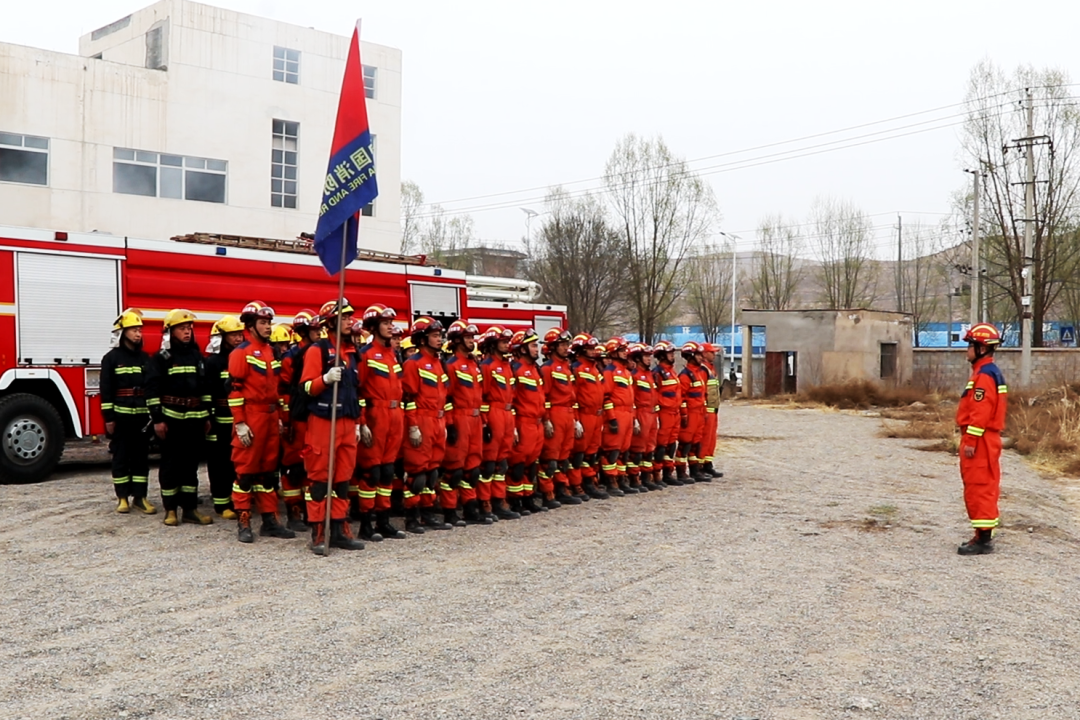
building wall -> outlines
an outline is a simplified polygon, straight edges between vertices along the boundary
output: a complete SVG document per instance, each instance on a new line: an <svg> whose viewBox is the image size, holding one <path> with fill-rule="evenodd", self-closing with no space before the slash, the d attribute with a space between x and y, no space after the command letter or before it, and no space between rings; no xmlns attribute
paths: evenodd
<svg viewBox="0 0 1080 720"><path fill-rule="evenodd" d="M156 238L195 232L214 232L288 239L315 228L349 38L182 0L164 0L135 13L123 21L82 37L78 56L0 43L0 131L46 137L50 139L48 187L0 182L0 224ZM360 243L363 247L396 253L400 245L401 52L392 48L363 42L362 62L377 67L376 98L368 100L369 121L374 135L380 194L371 217L362 218ZM228 161L225 204L113 193L113 148L124 148ZM270 206L272 125L274 119L299 122L297 209ZM299 84L272 80L274 45L301 51ZM162 27L162 69L147 69L147 31Z"/></svg>
<svg viewBox="0 0 1080 720"><path fill-rule="evenodd" d="M914 361L913 384L928 389L959 393L963 388L971 372L971 367L966 358L966 345L962 348L945 349L933 348L920 348L913 351ZM1080 381L1080 348L1033 348L1031 382L1034 389ZM995 360L1010 387L1019 388L1021 352L1020 348L999 348L995 354Z"/></svg>

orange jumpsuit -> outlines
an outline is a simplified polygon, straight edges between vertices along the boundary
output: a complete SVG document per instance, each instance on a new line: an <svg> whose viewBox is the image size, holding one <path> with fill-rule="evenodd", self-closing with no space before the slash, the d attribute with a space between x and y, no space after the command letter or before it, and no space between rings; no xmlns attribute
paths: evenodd
<svg viewBox="0 0 1080 720"><path fill-rule="evenodd" d="M372 435L372 448L359 444L357 450L358 481L361 512L384 512L390 510L394 479L394 464L402 445L404 433L404 411L402 407L402 368L393 349L375 338L371 343L364 345L358 352L358 368L360 404L361 408L359 422L367 425Z"/></svg>
<svg viewBox="0 0 1080 720"><path fill-rule="evenodd" d="M236 511L250 511L252 507L252 493L255 493L255 505L260 513L276 513L278 502L276 490L278 464L280 449L280 425L287 420L279 393L280 362L276 360L271 346L252 331L247 331L248 340L231 352L228 363L231 388L228 401L233 417L232 459L237 476L233 486L232 503ZM234 430L241 423L247 423L254 438L251 445L245 448Z"/></svg>
<svg viewBox="0 0 1080 720"><path fill-rule="evenodd" d="M578 407L578 417L583 427L583 437L575 440L573 449L575 464L571 471L571 484L576 487L584 483L589 485L596 479L598 459L597 455L600 449L603 430L604 380L602 370L597 362L586 357L581 357L571 365L575 375L575 388Z"/></svg>
<svg viewBox="0 0 1080 720"><path fill-rule="evenodd" d="M604 370L604 386L605 390L604 413L605 424L615 420L618 424L614 433L608 427L604 428L601 448L604 455L601 467L602 471L610 478L616 475L621 477L626 475L627 453L630 447L635 417L634 392L632 375L626 364L614 359Z"/></svg>
<svg viewBox="0 0 1080 720"><path fill-rule="evenodd" d="M356 425L360 410L357 389L356 353L351 343L343 343L341 364L342 378L338 385L337 408L333 448L330 444L331 412L333 404L333 387L324 383L323 376L334 364L335 348L331 337L314 344L305 351L301 379L303 390L308 396L308 418L303 455L309 485L305 492L308 522L319 528L325 519L327 495L331 498L330 508L331 520L345 521L349 508L348 487L356 462ZM335 458L334 477L329 479L329 458L332 452ZM333 486L332 491L327 488L328 482Z"/></svg>
<svg viewBox="0 0 1080 720"><path fill-rule="evenodd" d="M690 474L694 474L699 465L698 448L704 433L705 417L705 387L697 365L688 364L678 373L683 400L683 410L686 417L686 426L681 429L678 437L679 445L676 463L681 471L689 463Z"/></svg>
<svg viewBox="0 0 1080 720"><path fill-rule="evenodd" d="M956 422L962 432L960 447L960 468L964 489L964 499L971 524L974 529L993 529L999 525L998 501L1000 492L1000 476L1001 434L1005 424L1007 404L1007 386L1000 370L993 361L992 355L978 359L973 365L972 374L958 404ZM974 458L965 458L964 448L974 448Z"/></svg>
<svg viewBox="0 0 1080 720"><path fill-rule="evenodd" d="M659 362L653 370L654 382L658 390L659 422L656 453L654 457L654 462L663 464L664 469L670 473L675 467L675 452L684 412L681 384L672 364Z"/></svg>
<svg viewBox="0 0 1080 720"><path fill-rule="evenodd" d="M446 425L456 428L456 441L451 445L448 440L443 466L446 472L439 488L440 505L445 509L452 509L458 506L459 499L462 504L478 499L479 469L482 458L483 440L483 422L480 416L483 403L483 376L478 365L471 355L462 348L458 348L446 364L449 386L448 390L450 410ZM489 500L490 496L479 499Z"/></svg>
<svg viewBox="0 0 1080 720"><path fill-rule="evenodd" d="M406 422L407 426L419 428L422 438L420 446L414 448L407 438L404 444L404 470L411 475L436 471L442 464L446 447L445 412L447 405L447 388L448 380L442 360L432 349L425 347L404 362L402 380ZM433 507L435 503L435 491L429 479L428 485L418 495L413 493L407 483L404 494L404 504L407 509L418 506L426 508Z"/></svg>
<svg viewBox="0 0 1080 720"><path fill-rule="evenodd" d="M521 358L512 364L515 379L514 402L515 426L518 433L518 442L512 448L510 464L514 469L515 475L520 475L520 470L526 471L526 475L521 478L520 495L531 496L535 490L533 478L536 474L532 466L540 459L544 438L542 423L545 412L545 387L540 369L532 358ZM510 489L520 487L515 484ZM517 483L517 477L512 482Z"/></svg>
<svg viewBox="0 0 1080 720"><path fill-rule="evenodd" d="M703 363L699 366L701 376L704 382L705 398L705 419L700 449L698 454L700 462L711 467L717 443L718 423L718 414L720 394L720 382L711 364Z"/></svg>
<svg viewBox="0 0 1080 720"><path fill-rule="evenodd" d="M634 400L636 408L636 417L639 422L641 430L638 435L632 435L630 448L631 460L628 466L628 473L631 477L631 485L636 485L637 478L644 473L648 481L653 470L653 457L656 445L658 408L658 394L651 369L640 366L633 372L634 392Z"/></svg>
<svg viewBox="0 0 1080 720"><path fill-rule="evenodd" d="M556 484L565 488L572 484L566 474L569 459L574 446L578 408L576 400L575 377L573 373L570 360L553 356L539 368L544 381L546 417L552 424L554 429L553 437L545 438L541 453L541 466L539 474L541 490L546 494L554 491Z"/></svg>
<svg viewBox="0 0 1080 720"><path fill-rule="evenodd" d="M514 427L513 406L515 381L510 361L498 355L487 355L479 365L483 376L481 413L485 426L490 433L491 439L483 444L482 457L484 468L478 488L478 494L481 500L488 491L485 486L490 485L490 497L503 500L507 495L506 475L513 446Z"/></svg>

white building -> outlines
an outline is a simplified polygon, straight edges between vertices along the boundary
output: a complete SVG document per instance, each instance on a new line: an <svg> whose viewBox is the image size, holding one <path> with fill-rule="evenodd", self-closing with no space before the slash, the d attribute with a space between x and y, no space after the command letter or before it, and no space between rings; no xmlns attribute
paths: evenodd
<svg viewBox="0 0 1080 720"><path fill-rule="evenodd" d="M195 231L289 239L315 229L349 38L183 0L163 0L81 37L77 56L0 42L0 224L162 239ZM400 242L401 51L365 42L361 48L380 194L361 223L360 246L396 253Z"/></svg>

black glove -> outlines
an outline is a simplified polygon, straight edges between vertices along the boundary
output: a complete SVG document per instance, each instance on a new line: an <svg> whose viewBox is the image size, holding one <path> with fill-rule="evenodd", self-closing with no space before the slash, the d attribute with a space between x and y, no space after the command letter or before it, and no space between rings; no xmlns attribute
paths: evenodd
<svg viewBox="0 0 1080 720"><path fill-rule="evenodd" d="M459 435L456 425L448 425L446 428L446 439L447 445L452 446L456 445Z"/></svg>
<svg viewBox="0 0 1080 720"><path fill-rule="evenodd" d="M493 432L491 426L485 425L483 429L483 433L482 437L484 443L488 443L492 442L493 438Z"/></svg>
<svg viewBox="0 0 1080 720"><path fill-rule="evenodd" d="M613 434L617 434L619 431L619 427L618 422L615 418L607 422L607 429L609 433Z"/></svg>

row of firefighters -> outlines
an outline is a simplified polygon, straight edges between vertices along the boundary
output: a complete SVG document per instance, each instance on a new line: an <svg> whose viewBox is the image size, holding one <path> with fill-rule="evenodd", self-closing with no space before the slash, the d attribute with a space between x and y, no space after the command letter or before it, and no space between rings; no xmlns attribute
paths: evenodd
<svg viewBox="0 0 1080 720"><path fill-rule="evenodd" d="M722 475L713 468L720 390L713 366L716 347L690 342L679 348L686 365L676 370L673 344L664 340L652 347L615 337L602 344L593 336L552 329L540 339L535 332L493 326L484 331L459 319L444 330L439 320L420 316L405 333L390 306L372 304L357 320L348 302L327 301L318 313L302 310L289 326L274 324L274 311L258 300L215 322L205 356L194 341L194 313L178 308L164 318L161 350L150 356L142 350L143 319L140 310L128 309L115 321L113 347L101 363L101 406L111 444L117 511L157 512L147 498L149 437L156 434L161 452L159 480L166 525L213 522L197 509L198 465L205 453L214 507L219 516L237 520L239 541L253 543L252 514L261 514L260 535L287 538L311 527L311 550L363 548L363 539L374 541L473 523L487 524L588 501L707 481ZM405 533L390 523L391 511L403 511ZM279 498L285 502L286 522L279 520ZM326 513L330 513L330 536L324 536ZM349 519L360 522L355 535Z"/></svg>

